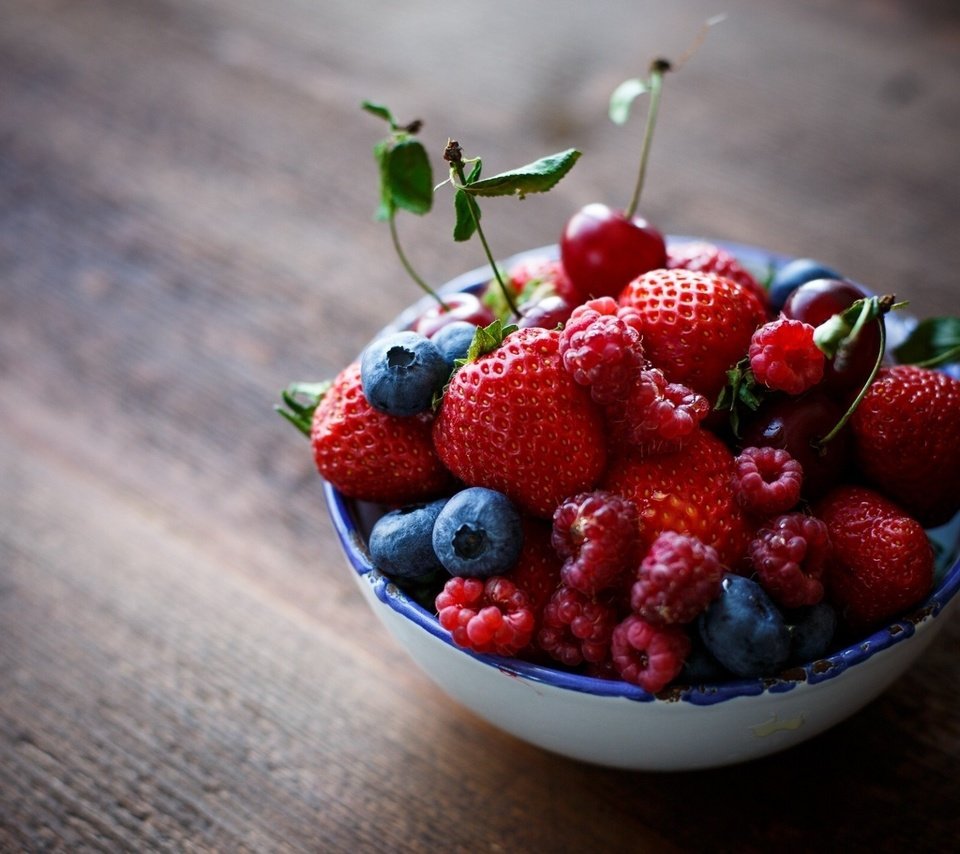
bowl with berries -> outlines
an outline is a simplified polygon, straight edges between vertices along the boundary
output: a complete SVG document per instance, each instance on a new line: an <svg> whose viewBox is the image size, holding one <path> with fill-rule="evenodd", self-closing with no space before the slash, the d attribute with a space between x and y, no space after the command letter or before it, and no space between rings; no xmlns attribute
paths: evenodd
<svg viewBox="0 0 960 854"><path fill-rule="evenodd" d="M545 192L571 169L580 152L561 152L491 177L452 140L446 146L458 241L478 235L490 262L435 290L424 284L399 246L397 212L428 213L435 191L428 157L417 139L419 122L401 126L385 106L367 103L365 109L389 123L389 136L374 148L382 178L380 216L389 223L403 266L426 292L329 383L292 383L277 410L307 435L336 532L362 595L392 636L444 691L481 717L518 738L574 759L628 769L684 770L736 763L791 747L846 719L883 692L916 660L955 612L960 584L960 381L944 368L960 357L956 318L910 319L900 303L811 258L792 259L756 246L663 234L636 213L649 144L645 144L634 198L623 211L591 203L569 218L555 245L497 261L483 236L479 206L487 198ZM643 80L628 81L611 100L611 116L623 119L633 98L648 92L647 143L667 63L658 59Z"/></svg>

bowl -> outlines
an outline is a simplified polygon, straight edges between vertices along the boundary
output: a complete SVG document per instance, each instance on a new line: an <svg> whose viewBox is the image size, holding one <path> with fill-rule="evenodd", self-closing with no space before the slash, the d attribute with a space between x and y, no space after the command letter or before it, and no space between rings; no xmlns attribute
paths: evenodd
<svg viewBox="0 0 960 854"><path fill-rule="evenodd" d="M716 684L682 686L654 695L630 683L589 677L515 659L476 654L455 645L435 617L374 568L366 548L367 534L383 508L346 498L326 482L323 493L350 570L371 610L424 673L452 698L494 726L542 749L584 762L624 769L652 771L681 771L730 765L781 751L813 737L849 717L878 696L910 667L948 622L957 607L960 584L960 515L947 525L929 532L940 547L934 590L919 606L856 642L822 658L766 678L731 680ZM745 265L763 275L789 259L746 245L711 240L732 253ZM441 289L444 294L481 288L490 278L488 266L459 276ZM383 332L407 327L430 302L426 299L411 307ZM526 255L549 253L548 247L506 260L506 266ZM670 242L693 238L671 237Z"/></svg>

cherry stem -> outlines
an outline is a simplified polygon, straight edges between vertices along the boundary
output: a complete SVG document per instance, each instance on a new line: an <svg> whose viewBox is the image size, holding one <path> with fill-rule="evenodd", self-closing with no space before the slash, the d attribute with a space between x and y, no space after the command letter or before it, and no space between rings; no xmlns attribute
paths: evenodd
<svg viewBox="0 0 960 854"><path fill-rule="evenodd" d="M665 59L655 59L651 65L649 83L650 100L642 146L639 170L632 198L625 212L626 219L632 219L638 207L645 179L646 168L657 118L664 74L672 68L671 63Z"/></svg>
<svg viewBox="0 0 960 854"><path fill-rule="evenodd" d="M444 301L434 289L433 289L419 276L410 263L401 247L399 237L396 226L396 218L392 213L388 218L391 237L395 250L404 268L408 274L420 288L437 302L443 311L449 311L450 307Z"/></svg>
<svg viewBox="0 0 960 854"><path fill-rule="evenodd" d="M474 198L470 196L469 210L474 223L476 233L480 241L508 307L515 317L520 317L520 311L507 285L504 281L498 265L491 251L480 224L479 218L474 209ZM450 164L458 180L455 184L456 188L469 194L462 156L462 150L456 141L451 140L448 144L444 157Z"/></svg>
<svg viewBox="0 0 960 854"><path fill-rule="evenodd" d="M815 448L820 451L831 441L835 438L847 423L863 399L873 382L882 364L886 349L886 331L884 315L894 303L894 297L881 297L879 303L881 311L875 319L879 325L879 346L877 358L871 371L858 394L840 420L831 430L828 434L821 439L814 441ZM859 333L863 325L866 314L866 310L859 317L850 334ZM870 303L865 303L865 307Z"/></svg>

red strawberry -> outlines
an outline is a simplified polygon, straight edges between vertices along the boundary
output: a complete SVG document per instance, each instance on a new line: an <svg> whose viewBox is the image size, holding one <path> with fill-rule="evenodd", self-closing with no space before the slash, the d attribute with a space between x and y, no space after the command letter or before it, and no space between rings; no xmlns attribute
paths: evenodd
<svg viewBox="0 0 960 854"><path fill-rule="evenodd" d="M939 371L913 366L895 366L882 369L851 418L857 460L861 470L875 487L895 501L928 528L948 521L960 508L960 381Z"/></svg>
<svg viewBox="0 0 960 854"><path fill-rule="evenodd" d="M683 269L699 272L716 274L736 282L753 293L765 308L769 308L769 300L767 291L747 269L728 251L711 243L703 241L692 241L668 246L666 266L670 269Z"/></svg>
<svg viewBox="0 0 960 854"><path fill-rule="evenodd" d="M569 495L592 489L602 473L606 462L603 415L585 388L579 386L563 366L559 351L559 331L525 327L509 334L497 348L458 369L448 385L433 428L435 449L447 467L469 486L483 486L503 492L521 508L534 515L549 519L560 502Z"/></svg>
<svg viewBox="0 0 960 854"><path fill-rule="evenodd" d="M838 610L848 626L858 629L874 626L919 603L932 587L934 567L933 551L922 526L894 503L871 489L852 485L844 485L834 489L816 506L815 513L827 527L831 545L824 576L828 599Z"/></svg>
<svg viewBox="0 0 960 854"><path fill-rule="evenodd" d="M632 454L613 460L601 488L631 499L639 509L642 552L646 551L661 532L668 531L689 534L715 549L724 565L736 569L742 562L753 531L736 497L733 486L734 455L718 437L701 429L692 441L677 452L663 456L645 457Z"/></svg>
<svg viewBox="0 0 960 854"><path fill-rule="evenodd" d="M338 375L313 412L310 436L315 461L321 476L345 495L358 499L394 505L408 504L437 496L452 488L454 481L434 451L431 439L432 414L401 418L375 411L366 400L361 387L359 363L353 363Z"/></svg>
<svg viewBox="0 0 960 854"><path fill-rule="evenodd" d="M620 305L634 308L639 314L638 327L643 337L643 348L651 364L663 371L669 382L684 384L713 402L727 381L726 372L747 354L753 331L766 320L764 307L748 289L733 281L713 274L661 269L639 276L626 287L620 297Z"/></svg>

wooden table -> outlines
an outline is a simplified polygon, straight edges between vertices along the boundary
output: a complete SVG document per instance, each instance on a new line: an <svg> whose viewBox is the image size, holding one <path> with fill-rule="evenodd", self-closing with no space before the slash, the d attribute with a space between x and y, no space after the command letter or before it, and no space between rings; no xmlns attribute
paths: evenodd
<svg viewBox="0 0 960 854"><path fill-rule="evenodd" d="M574 171L549 196L488 202L484 218L497 255L553 242L568 214L590 200L626 205L641 133L639 120L619 129L604 118L608 93L658 55L679 56L718 7L712 3L493 1L456 8L430 2L0 0L0 846L3 850L340 851L849 850L950 850L960 829L960 626L954 621L909 674L856 717L800 748L754 763L702 773L657 775L612 771L561 760L499 733L446 698L405 656L367 612L337 550L306 444L270 410L288 380L330 377L416 293L393 256L385 226L375 223L376 175L369 149L384 128L358 108L362 98L384 101L405 121L420 116L435 164L449 135L497 172L572 145L585 152ZM960 14L949 0L861 0L849 3L731 0L727 19L667 85L642 209L666 232L708 234L818 258L911 302L919 316L957 312ZM453 245L448 208L400 223L409 254L434 284L481 263L478 244Z"/></svg>

